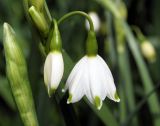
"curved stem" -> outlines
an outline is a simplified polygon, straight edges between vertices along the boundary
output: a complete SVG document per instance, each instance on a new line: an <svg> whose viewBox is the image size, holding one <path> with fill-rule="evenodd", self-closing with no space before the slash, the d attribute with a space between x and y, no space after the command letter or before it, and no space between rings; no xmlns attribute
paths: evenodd
<svg viewBox="0 0 160 126"><path fill-rule="evenodd" d="M136 26L132 26L132 28L135 32L140 43L144 42L145 39L146 41L146 39L141 30L139 30L141 29Z"/></svg>
<svg viewBox="0 0 160 126"><path fill-rule="evenodd" d="M94 26L91 18L87 13L80 11L74 11L66 14L58 20L58 25L59 25L65 20L72 16L76 15L80 15L86 17L88 21L90 26L90 30L93 31L94 31Z"/></svg>
<svg viewBox="0 0 160 126"><path fill-rule="evenodd" d="M60 23L61 23L65 20L72 16L76 15L80 15L85 17L88 21L90 26L90 30L89 30L87 39L86 44L86 54L89 56L96 56L98 51L98 47L96 37L94 30L94 26L91 18L87 13L80 11L74 11L69 13L68 13L58 20L58 25L60 25Z"/></svg>

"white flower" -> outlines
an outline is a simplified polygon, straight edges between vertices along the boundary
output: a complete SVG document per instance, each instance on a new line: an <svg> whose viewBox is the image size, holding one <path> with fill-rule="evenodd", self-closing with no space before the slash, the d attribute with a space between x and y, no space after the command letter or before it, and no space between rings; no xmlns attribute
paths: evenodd
<svg viewBox="0 0 160 126"><path fill-rule="evenodd" d="M62 54L61 52L56 52L57 51L53 52L50 52L47 57L44 65L44 80L45 84L48 89L48 91L49 95L56 90L62 78L64 70L64 64Z"/></svg>
<svg viewBox="0 0 160 126"><path fill-rule="evenodd" d="M77 63L70 74L65 87L66 88L61 91L66 91L66 89L69 89L69 97L67 103L73 103L79 101L85 94L89 100L93 105L94 103L99 110L102 106L102 102L105 98L106 96L110 99L114 101L119 102L120 100L116 92L116 89L112 75L109 68L108 67L104 60L98 55L90 57L86 56L85 56Z"/></svg>
<svg viewBox="0 0 160 126"><path fill-rule="evenodd" d="M91 18L93 22L94 28L94 29L97 33L100 28L100 20L97 14L98 13L93 12L89 12L88 14ZM90 27L90 26L87 20L86 21L86 27L89 31Z"/></svg>

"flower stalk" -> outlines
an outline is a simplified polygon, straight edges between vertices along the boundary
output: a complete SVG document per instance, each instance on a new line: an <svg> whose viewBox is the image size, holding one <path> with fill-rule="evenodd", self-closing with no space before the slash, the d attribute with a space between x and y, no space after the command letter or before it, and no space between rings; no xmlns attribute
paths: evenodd
<svg viewBox="0 0 160 126"><path fill-rule="evenodd" d="M59 25L64 21L70 17L77 15L80 15L85 17L88 21L90 26L90 30L93 31L94 31L94 27L91 17L86 13L82 11L72 11L74 12L70 12L66 14L58 20L58 25Z"/></svg>
<svg viewBox="0 0 160 126"><path fill-rule="evenodd" d="M70 17L77 15L79 15L83 16L87 19L89 23L90 29L88 32L88 35L86 43L86 52L88 56L96 56L96 55L98 51L98 47L95 33L94 28L94 26L91 18L87 13L80 11L75 11L68 13L58 20L58 25L62 23L62 22Z"/></svg>

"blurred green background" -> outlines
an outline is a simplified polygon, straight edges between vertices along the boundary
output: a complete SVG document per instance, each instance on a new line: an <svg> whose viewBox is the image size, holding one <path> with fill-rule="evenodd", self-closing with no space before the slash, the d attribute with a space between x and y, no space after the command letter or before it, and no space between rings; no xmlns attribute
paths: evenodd
<svg viewBox="0 0 160 126"><path fill-rule="evenodd" d="M88 13L89 12L93 11L98 14L101 22L101 29L96 33L99 47L99 54L105 59L111 70L121 99L121 103L115 103L108 99L105 100L102 109L98 111L91 105L87 103L84 99L74 104L70 105L66 104L66 96L59 102L57 102L56 96L51 98L48 97L43 80L43 69L44 59L39 49L39 42L34 33L35 32L31 25L26 19L22 0L0 0L0 126L21 126L23 125L21 120L13 98L9 83L6 77L5 66L5 59L3 47L3 23L8 22L15 30L19 40L19 43L25 55L27 62L29 74L35 105L40 126L63 126L67 125L72 126L123 126L127 125L134 126L160 126L157 122L160 122L160 108L159 104L160 100L159 96L160 96L160 48L160 0L126 0L120 1L125 4L128 13L125 22L129 26L130 32L124 33L128 37L121 36L125 39L118 39L121 33L128 31L126 30L123 31L123 27L115 25L116 24L116 20L110 11L105 5L105 0L48 0L46 1L51 14L54 18L58 19L69 11L80 10ZM60 30L63 42L63 47L66 51L68 55L67 58L67 64L65 69L71 70L73 66L85 53L85 42L87 35L84 18L76 16L68 20L60 26ZM153 62L146 58L143 54L141 48L141 44L143 40L139 39L139 34L143 34L145 38L154 48L156 56L156 60ZM118 50L121 45L120 41L124 41L123 47L126 53L120 53ZM137 33L132 26L135 26L141 31L141 33ZM151 98L153 93L156 94L154 98ZM116 5L117 1L113 0L114 5ZM117 5L117 11L121 5ZM69 75L66 72L66 77ZM57 92L60 92L60 87ZM138 54L136 53L138 49Z"/></svg>

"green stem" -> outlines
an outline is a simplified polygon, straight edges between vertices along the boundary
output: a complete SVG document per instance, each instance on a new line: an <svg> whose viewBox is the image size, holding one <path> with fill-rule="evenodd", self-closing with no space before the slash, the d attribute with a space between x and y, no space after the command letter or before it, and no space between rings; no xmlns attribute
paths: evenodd
<svg viewBox="0 0 160 126"><path fill-rule="evenodd" d="M48 8L46 1L44 3L45 13L48 18L48 22L51 23L52 19L51 15Z"/></svg>
<svg viewBox="0 0 160 126"><path fill-rule="evenodd" d="M80 11L74 11L66 14L58 20L58 25L59 25L65 20L72 16L79 15L86 17L88 21L90 26L90 30L93 31L94 31L94 26L91 18L87 13Z"/></svg>
<svg viewBox="0 0 160 126"><path fill-rule="evenodd" d="M128 53L126 47L126 45L124 45L124 50L123 52L118 54L119 64L121 76L124 80L125 86L124 84L123 92L125 89L125 93L127 97L126 98L126 99L128 103L129 112L131 112L135 109L136 105L135 98L134 94L133 81L131 77L131 73L130 64L128 58ZM138 125L138 120L137 118L133 118L133 125L139 126Z"/></svg>
<svg viewBox="0 0 160 126"><path fill-rule="evenodd" d="M107 22L106 28L107 30L107 35L105 45L105 49L107 50L108 48L109 52L108 51L109 54L109 61L111 61L112 66L115 67L117 62L117 54L115 48L114 38L113 35L114 37L113 32L113 26L112 28L113 24L113 18L110 12L105 12L105 14ZM104 52L106 52L106 56L107 55L107 51ZM107 60L108 57L106 58Z"/></svg>
<svg viewBox="0 0 160 126"><path fill-rule="evenodd" d="M145 38L145 37L142 33L140 29L136 26L132 26L132 27L135 32L140 43L144 42Z"/></svg>
<svg viewBox="0 0 160 126"><path fill-rule="evenodd" d="M88 21L90 26L90 30L89 30L87 39L86 44L86 52L87 56L92 57L92 56L96 56L98 51L98 47L96 37L94 30L94 26L92 20L90 16L84 12L80 11L75 11L68 13L61 18L59 19L58 24L59 26L60 24L60 23L72 16L76 15L80 15L86 17Z"/></svg>
<svg viewBox="0 0 160 126"><path fill-rule="evenodd" d="M94 112L101 120L105 125L106 126L119 126L117 121L110 108L104 103L101 109L102 110L97 110L92 104L91 105L85 97L84 100L88 105L89 105L92 110L93 112L94 110Z"/></svg>
<svg viewBox="0 0 160 126"><path fill-rule="evenodd" d="M117 20L114 21L115 24L116 38L118 53L118 61L120 73L120 76L121 74L120 78L123 79L125 84L123 89L120 90L126 91L125 92L127 96L126 100L128 103L129 112L134 110L135 106L135 100L133 88L133 82L131 76L130 64L128 59L128 55L127 55L128 53L126 48L126 44L125 35L123 28L121 24L121 21L117 19ZM133 125L138 125L137 120L135 117L133 120ZM124 121L123 119L122 121Z"/></svg>
<svg viewBox="0 0 160 126"><path fill-rule="evenodd" d="M124 22L122 23L124 24L122 24L124 28L126 35L129 45L130 48L136 61L138 67L142 80L142 81L144 85L145 93L148 94L152 89L153 91L154 86L153 82L149 74L149 72L145 63L139 51L139 49L136 43L137 43L137 42L134 37L128 25ZM159 102L158 103L158 98L156 93L153 93L151 97L148 99L148 103L150 108L151 113L154 115L158 113L160 113ZM160 118L154 118L153 117L155 126L159 126L160 122Z"/></svg>
<svg viewBox="0 0 160 126"><path fill-rule="evenodd" d="M123 125L124 126L128 126L129 125L131 120L138 112L143 106L154 92L159 89L160 85L160 84L157 84L152 91L151 91L140 101L138 105L136 105L136 107L134 111L130 114L129 113L128 117Z"/></svg>
<svg viewBox="0 0 160 126"><path fill-rule="evenodd" d="M119 11L117 11L117 7L115 5L113 0L93 0L100 4L106 8L117 18L121 18L121 15Z"/></svg>
<svg viewBox="0 0 160 126"><path fill-rule="evenodd" d="M120 115L119 113L120 117L120 123L123 123L125 120L127 116L127 111L126 100L126 96L124 90L124 85L122 85L122 79L120 79L119 83L120 81L120 87L119 85L120 88L119 89L121 101L119 105L119 110L120 108L119 112L120 110Z"/></svg>

